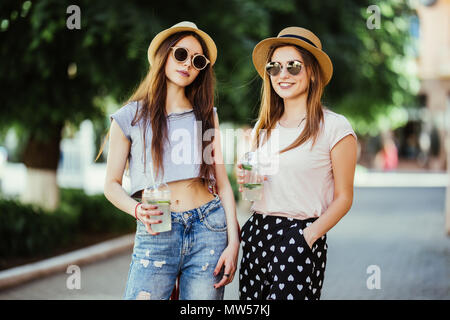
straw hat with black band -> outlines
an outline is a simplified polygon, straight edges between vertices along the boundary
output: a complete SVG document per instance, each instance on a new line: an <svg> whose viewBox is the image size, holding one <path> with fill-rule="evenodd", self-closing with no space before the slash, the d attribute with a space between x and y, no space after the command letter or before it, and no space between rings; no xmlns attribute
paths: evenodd
<svg viewBox="0 0 450 320"><path fill-rule="evenodd" d="M174 34L179 32L190 31L198 35L205 42L208 52L208 59L210 60L211 66L215 63L217 56L217 49L215 44L211 37L205 32L200 30L194 23L187 21L182 22L178 23L167 29L162 31L155 36L151 42L148 49L148 60L151 66L154 61L156 52L164 40L165 40L170 36Z"/></svg>
<svg viewBox="0 0 450 320"><path fill-rule="evenodd" d="M284 29L275 37L264 39L255 46L252 56L254 65L260 76L264 78L265 68L268 57L268 53L274 45L283 44L290 44L298 46L310 52L317 60L320 66L324 79L325 86L330 81L333 71L333 65L328 55L322 50L322 46L319 38L310 31L304 28L298 27L289 27Z"/></svg>

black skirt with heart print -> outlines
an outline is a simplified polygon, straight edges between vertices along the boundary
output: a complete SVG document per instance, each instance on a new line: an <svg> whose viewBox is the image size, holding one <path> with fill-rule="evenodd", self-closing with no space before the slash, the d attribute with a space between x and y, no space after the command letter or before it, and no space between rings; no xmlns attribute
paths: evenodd
<svg viewBox="0 0 450 320"><path fill-rule="evenodd" d="M324 279L327 247L325 235L315 241L311 249L306 242L303 236L303 230L318 218L311 218L303 220L267 215L254 212L244 225L241 232L243 253L240 266L239 285L239 296L241 300L319 300Z"/></svg>

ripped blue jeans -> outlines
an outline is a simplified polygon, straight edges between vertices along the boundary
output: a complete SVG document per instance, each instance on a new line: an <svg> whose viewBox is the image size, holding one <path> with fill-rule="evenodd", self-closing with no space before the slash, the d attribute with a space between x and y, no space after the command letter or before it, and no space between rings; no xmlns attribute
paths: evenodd
<svg viewBox="0 0 450 320"><path fill-rule="evenodd" d="M212 275L214 270L221 255L227 244L227 228L225 211L217 194L214 199L197 208L183 212L171 212L172 222L172 231L162 232L156 236L148 234L143 223L138 220L133 252L127 282L124 299L149 299L154 300L169 299L175 284L177 276L180 275L179 288L179 300L223 300L224 286L216 289L212 286L223 278L223 268L217 276Z"/></svg>

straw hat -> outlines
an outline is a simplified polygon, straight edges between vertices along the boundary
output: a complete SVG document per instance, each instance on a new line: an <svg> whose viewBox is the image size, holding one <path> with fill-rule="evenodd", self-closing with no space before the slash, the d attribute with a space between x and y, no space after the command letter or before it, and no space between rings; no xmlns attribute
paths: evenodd
<svg viewBox="0 0 450 320"><path fill-rule="evenodd" d="M289 27L282 30L277 37L268 38L263 40L256 45L253 51L252 57L254 66L261 77L264 77L266 62L267 64L268 53L271 47L277 44L292 44L305 49L315 56L318 62L322 71L324 77L325 85L330 81L333 71L333 65L328 55L322 50L322 46L319 38L310 31L304 28L298 27Z"/></svg>
<svg viewBox="0 0 450 320"><path fill-rule="evenodd" d="M164 40L165 40L170 36L176 33L186 31L190 31L195 33L201 37L205 43L208 50L209 59L212 67L215 63L217 56L217 49L215 44L211 37L203 31L199 30L195 24L191 22L187 21L182 22L178 23L171 27L167 29L162 31L155 36L151 42L148 49L148 60L151 66L153 64L156 52Z"/></svg>

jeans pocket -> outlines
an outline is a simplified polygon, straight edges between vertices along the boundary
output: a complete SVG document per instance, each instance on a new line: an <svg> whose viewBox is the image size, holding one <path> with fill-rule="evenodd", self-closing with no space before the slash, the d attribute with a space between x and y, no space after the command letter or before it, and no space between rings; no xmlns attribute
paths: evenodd
<svg viewBox="0 0 450 320"><path fill-rule="evenodd" d="M203 222L204 226L208 229L215 232L223 232L227 230L227 226L226 217L224 209L222 205L221 205L217 207L208 212L208 214L204 217Z"/></svg>

